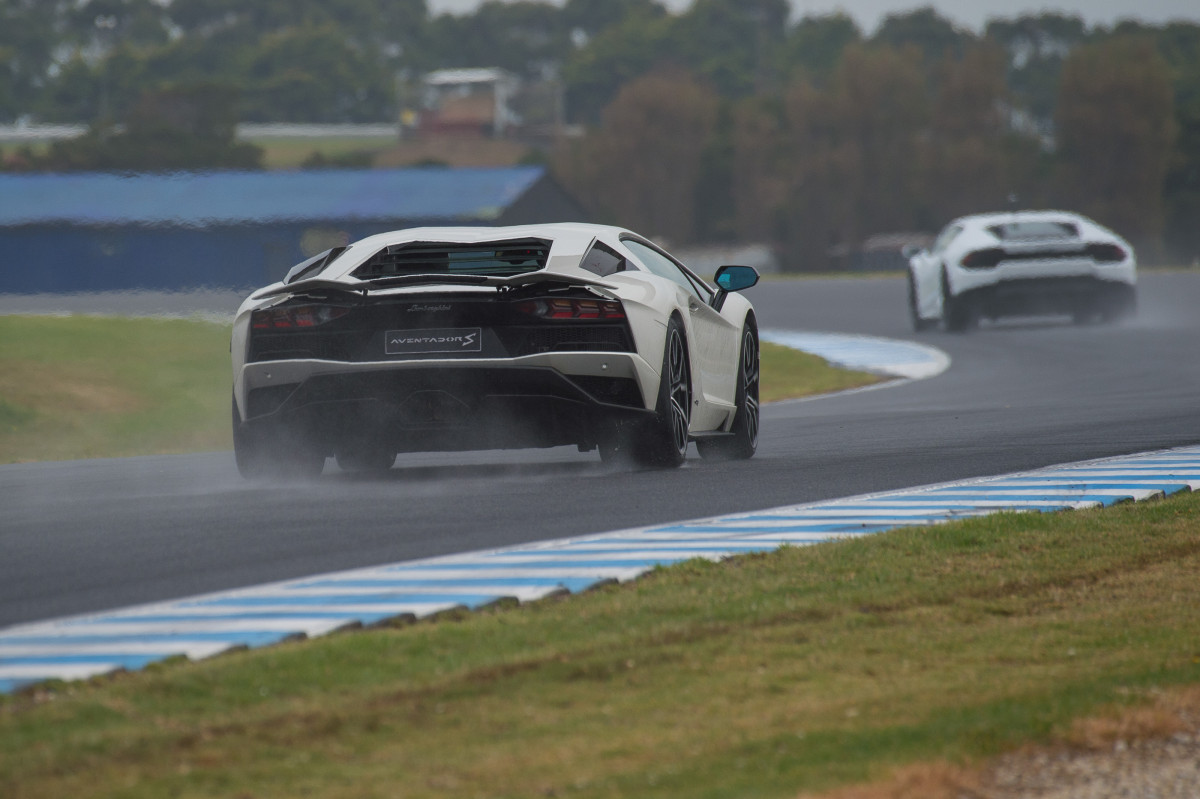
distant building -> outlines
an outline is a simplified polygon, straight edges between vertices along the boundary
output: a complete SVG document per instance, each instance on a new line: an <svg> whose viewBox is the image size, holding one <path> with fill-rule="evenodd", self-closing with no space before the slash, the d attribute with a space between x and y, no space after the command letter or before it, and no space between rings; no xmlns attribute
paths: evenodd
<svg viewBox="0 0 1200 799"><path fill-rule="evenodd" d="M520 88L520 81L515 75L499 68L440 69L427 74L422 81L423 93L419 129L422 134L502 138L522 122L510 104Z"/></svg>
<svg viewBox="0 0 1200 799"><path fill-rule="evenodd" d="M5 255L0 274L0 293L70 292L142 289L177 290L205 287L245 288L277 281L294 264L329 247L388 230L427 225L497 225L587 220L584 209L541 167L185 173L168 175L66 174L0 174L0 249Z"/></svg>

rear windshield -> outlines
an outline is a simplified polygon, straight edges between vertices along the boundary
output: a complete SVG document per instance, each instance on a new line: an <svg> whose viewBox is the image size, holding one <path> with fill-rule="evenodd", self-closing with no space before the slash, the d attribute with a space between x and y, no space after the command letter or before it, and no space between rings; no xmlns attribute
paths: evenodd
<svg viewBox="0 0 1200 799"><path fill-rule="evenodd" d="M987 227L988 231L1001 240L1029 240L1079 238L1079 230L1075 224L1068 222L1042 221L1028 221L1007 223Z"/></svg>
<svg viewBox="0 0 1200 799"><path fill-rule="evenodd" d="M354 276L365 280L395 276L438 274L461 274L513 276L545 268L551 241L530 238L477 243L415 242L389 246L377 253L353 272Z"/></svg>

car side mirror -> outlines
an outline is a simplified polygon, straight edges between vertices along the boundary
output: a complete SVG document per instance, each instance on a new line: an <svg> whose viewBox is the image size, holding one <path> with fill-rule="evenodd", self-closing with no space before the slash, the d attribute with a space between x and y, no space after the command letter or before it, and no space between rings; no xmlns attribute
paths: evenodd
<svg viewBox="0 0 1200 799"><path fill-rule="evenodd" d="M759 279L759 274L753 267L740 265L723 265L715 272L714 281L719 288L727 292L741 291L755 285Z"/></svg>
<svg viewBox="0 0 1200 799"><path fill-rule="evenodd" d="M922 248L914 244L906 244L901 249L901 255L906 259L910 259L924 251Z"/></svg>

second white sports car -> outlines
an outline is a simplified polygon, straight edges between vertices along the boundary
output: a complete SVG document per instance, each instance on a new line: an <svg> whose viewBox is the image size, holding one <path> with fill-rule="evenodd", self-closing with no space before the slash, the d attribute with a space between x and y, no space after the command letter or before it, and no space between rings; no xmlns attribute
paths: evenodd
<svg viewBox="0 0 1200 799"><path fill-rule="evenodd" d="M551 224L519 227L420 228L380 234L325 252L293 268L284 280L253 293L237 312L232 339L234 445L241 474L318 474L329 456L346 470L388 469L399 452L569 446L650 466L679 466L692 440L703 457L749 458L756 450L759 425L759 339L752 303L736 293L757 283L757 272L748 266L721 266L711 285L653 243L629 230L585 224Z"/></svg>
<svg viewBox="0 0 1200 799"><path fill-rule="evenodd" d="M909 253L909 307L913 328L919 332L941 323L950 331L970 330L981 318L994 319L1006 316L1044 314L1069 314L1078 323L1097 319L1112 321L1132 315L1136 309L1136 257L1130 244L1114 232L1081 215L1056 211L1024 211L966 216L953 221L943 229L929 249Z"/></svg>

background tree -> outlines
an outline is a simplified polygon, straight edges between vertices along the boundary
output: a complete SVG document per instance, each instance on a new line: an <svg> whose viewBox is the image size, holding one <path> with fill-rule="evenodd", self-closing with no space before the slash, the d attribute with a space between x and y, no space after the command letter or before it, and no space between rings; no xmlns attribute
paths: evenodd
<svg viewBox="0 0 1200 799"><path fill-rule="evenodd" d="M69 8L62 17L64 41L89 54L102 57L118 40L140 47L162 46L170 39L170 26L165 6L152 0L86 0Z"/></svg>
<svg viewBox="0 0 1200 799"><path fill-rule="evenodd" d="M268 35L254 51L245 76L247 109L242 118L254 121L298 121L321 122L373 121L394 111L396 103L391 75L368 50L357 46L332 25L325 24L320 26L287 28Z"/></svg>
<svg viewBox="0 0 1200 799"><path fill-rule="evenodd" d="M247 120L296 121L376 121L394 117L397 101L394 95L395 71L404 63L425 63L428 15L424 0L302 0L298 2L278 0L244 3L221 0L173 0L168 9L170 23L183 34L157 50L140 53L144 65L126 102L166 83L217 80L245 87L242 117Z"/></svg>
<svg viewBox="0 0 1200 799"><path fill-rule="evenodd" d="M49 70L54 61L53 52L63 37L61 21L69 4L66 0L0 0L0 121L10 122L34 110L40 93L47 82Z"/></svg>
<svg viewBox="0 0 1200 799"><path fill-rule="evenodd" d="M956 28L952 22L939 14L930 5L910 12L887 14L871 39L871 43L895 49L914 47L921 52L923 63L932 71L947 55L960 56L975 37L969 32Z"/></svg>
<svg viewBox="0 0 1200 799"><path fill-rule="evenodd" d="M852 246L871 233L910 230L916 225L916 208L912 199L918 196L919 141L929 121L929 105L920 52L911 47L904 50L876 46L848 48L832 84L832 112L840 134L852 150L857 165L846 186L854 200L854 212L840 223L837 235L839 242Z"/></svg>
<svg viewBox="0 0 1200 799"><path fill-rule="evenodd" d="M105 113L106 88L102 82L102 73L80 55L75 55L60 65L54 80L46 86L33 108L25 111L36 110L36 116L40 121L50 123L77 123L82 120L92 121ZM2 105L6 81L0 80L0 105Z"/></svg>
<svg viewBox="0 0 1200 799"><path fill-rule="evenodd" d="M919 50L853 46L847 49L828 87L823 90L802 77L789 88L780 107L768 102L750 102L739 109L735 142L737 217L739 234L750 237L761 235L768 219L771 233L792 269L822 270L844 266L846 257L871 233L911 230L917 219L919 141L928 124L929 106Z"/></svg>
<svg viewBox="0 0 1200 799"><path fill-rule="evenodd" d="M792 155L794 149L784 114L782 98L770 96L756 96L742 101L734 108L732 120L732 169L730 190L734 208L735 235L743 241L774 241L777 237L774 218L786 201L790 185L788 174L793 168ZM796 80L794 86L811 90L809 85L802 77Z"/></svg>
<svg viewBox="0 0 1200 799"><path fill-rule="evenodd" d="M646 74L665 62L664 51L676 18L652 10L637 9L619 24L604 29L571 54L564 65L563 75L566 85L567 116L574 121L593 125L599 123L603 111L613 100L624 85Z"/></svg>
<svg viewBox="0 0 1200 799"><path fill-rule="evenodd" d="M711 134L700 156L700 171L695 190L694 212L695 222L693 227L695 240L710 243L729 243L738 241L736 219L737 213L733 189L735 164L734 145L734 131L735 119L733 103L723 98L718 104L717 117Z"/></svg>
<svg viewBox="0 0 1200 799"><path fill-rule="evenodd" d="M785 42L790 8L786 0L696 0L672 27L669 48L676 60L713 86L725 97L736 98L763 91L776 84L782 46Z"/></svg>
<svg viewBox="0 0 1200 799"><path fill-rule="evenodd" d="M917 221L922 229L933 229L955 216L1005 208L1008 194L1016 194L1020 186L1013 181L1014 167L1006 116L1007 100L1004 53L997 44L984 42L968 47L960 59L948 54L942 64L928 137L923 137L921 167L923 185L920 193L926 200L924 212Z"/></svg>
<svg viewBox="0 0 1200 799"><path fill-rule="evenodd" d="M573 48L565 18L561 9L547 2L486 0L472 15L440 15L433 22L429 31L436 48L437 67L499 67L525 77L535 77L556 72Z"/></svg>
<svg viewBox="0 0 1200 799"><path fill-rule="evenodd" d="M820 91L803 80L791 87L784 99L783 115L785 136L782 153L777 159L783 176L782 199L770 215L775 239L789 268L805 271L822 271L844 265L844 257L860 226L855 223L862 186L863 154L859 144L847 131L848 120L842 115L845 110L835 89Z"/></svg>
<svg viewBox="0 0 1200 799"><path fill-rule="evenodd" d="M170 171L219 168L251 169L261 167L262 149L250 144L237 142L234 135L237 118L237 92L232 87L216 84L198 84L170 88L145 94L131 110L120 133L101 127L94 128L84 137L55 143L36 166L58 171Z"/></svg>
<svg viewBox="0 0 1200 799"><path fill-rule="evenodd" d="M1029 114L1031 121L1047 132L1051 130L1062 66L1069 53L1087 40L1087 30L1081 17L1051 13L1045 13L1038 15L1026 15L1011 19L990 19L985 27L985 37L1001 46L1008 55L1007 81L1015 106Z"/></svg>
<svg viewBox="0 0 1200 799"><path fill-rule="evenodd" d="M1174 89L1175 120L1177 135L1163 189L1166 252L1174 263L1200 264L1200 24L1173 23L1165 27L1158 36L1159 48L1169 68Z"/></svg>
<svg viewBox="0 0 1200 799"><path fill-rule="evenodd" d="M827 82L840 60L842 54L848 46L862 42L862 33L853 19L843 13L823 16L807 16L799 20L789 31L783 53L784 61L782 71L790 78L795 78L798 71L819 84Z"/></svg>
<svg viewBox="0 0 1200 799"><path fill-rule="evenodd" d="M1064 65L1056 114L1059 154L1058 195L1067 204L1121 233L1148 256L1160 253L1163 224L1163 188L1174 136L1174 108L1168 68L1151 41L1143 37L1117 37L1073 50Z"/></svg>
<svg viewBox="0 0 1200 799"><path fill-rule="evenodd" d="M567 0L563 8L564 23L571 29L581 31L588 39L612 27L622 24L631 17L650 19L660 18L667 15L667 9L657 0Z"/></svg>
<svg viewBox="0 0 1200 799"><path fill-rule="evenodd" d="M702 170L702 158L717 122L718 100L716 93L682 70L662 70L628 83L604 112L601 126L572 152L559 154L556 164L575 193L605 219L675 243L692 241L696 233L694 212L696 191Z"/></svg>
<svg viewBox="0 0 1200 799"><path fill-rule="evenodd" d="M699 0L680 16L663 15L657 3L632 3L630 15L619 24L607 27L570 55L563 72L567 86L568 115L576 121L593 124L624 83L667 65L685 69L711 84L726 98L740 98L777 84L786 40L789 8L786 0Z"/></svg>

